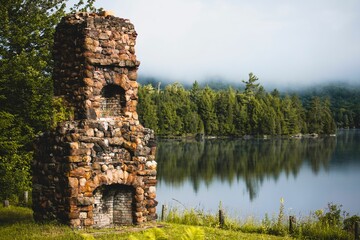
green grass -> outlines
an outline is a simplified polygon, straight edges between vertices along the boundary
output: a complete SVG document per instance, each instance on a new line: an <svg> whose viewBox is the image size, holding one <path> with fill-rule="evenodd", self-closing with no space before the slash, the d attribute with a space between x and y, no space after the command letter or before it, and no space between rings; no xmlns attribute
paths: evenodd
<svg viewBox="0 0 360 240"><path fill-rule="evenodd" d="M38 224L34 222L32 215L32 210L28 208L10 206L12 207L6 208L0 207L0 240L27 239L45 239L70 240L83 239L79 234L75 232L70 228L66 226L57 224Z"/></svg>
<svg viewBox="0 0 360 240"><path fill-rule="evenodd" d="M49 239L70 240L81 239L86 240L101 239L108 240L117 239L140 240L144 239L151 240L167 240L218 239L270 239L335 239L354 239L351 234L343 230L337 221L335 225L327 220L337 216L338 207L328 212L322 212L317 215L312 215L298 223L292 235L289 234L287 227L286 218L281 211L281 206L279 215L271 218L266 217L262 221L258 221L252 218L242 221L225 218L225 224L221 229L218 223L218 216L204 213L203 211L193 210L178 211L173 209L168 211L166 216L164 222L158 222L142 226L120 227L99 230L95 229L78 230L74 230L67 226L54 223L40 224L34 222L31 209L22 207L12 207L6 208L0 207L0 240L15 239Z"/></svg>
<svg viewBox="0 0 360 240"><path fill-rule="evenodd" d="M112 240L119 239L120 235L122 238L120 239L137 240L147 239L150 240L182 240L190 240L194 239L199 240L203 239L207 240L230 239L246 239L251 240L266 239L270 240L293 239L289 236L285 237L268 235L264 234L258 234L244 233L240 231L226 230L213 227L209 227L199 226L198 227L185 225L182 224L164 223L161 228L154 228L143 231L135 232L127 232L119 234L119 233L104 232L101 234L96 234L96 232L93 232L94 239Z"/></svg>
<svg viewBox="0 0 360 240"><path fill-rule="evenodd" d="M140 240L144 239L153 240L168 239L166 240L179 239L187 240L194 239L271 239L291 239L288 237L281 237L262 234L256 234L244 233L240 231L227 230L221 229L216 226L191 226L182 224L170 223L156 223L156 226L138 227L119 227L115 228L98 230L94 229L82 230L74 230L67 226L54 223L44 224L35 223L32 217L32 210L24 207L12 207L6 208L0 207L0 240L29 239L43 240L41 239L74 240L81 239L85 240L102 239L106 240L119 239ZM201 222L197 222L199 225Z"/></svg>

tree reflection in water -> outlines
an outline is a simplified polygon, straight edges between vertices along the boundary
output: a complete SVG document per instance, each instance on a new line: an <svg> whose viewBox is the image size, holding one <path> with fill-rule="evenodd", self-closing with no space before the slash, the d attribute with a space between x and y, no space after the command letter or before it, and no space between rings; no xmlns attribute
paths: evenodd
<svg viewBox="0 0 360 240"><path fill-rule="evenodd" d="M296 177L300 170L302 165L306 163L310 164L315 175L323 168L326 172L337 143L337 138L333 137L325 137L327 138L307 139L279 139L265 140L261 139L255 140L207 140L203 142L189 141L159 141L157 154L158 168L158 179L168 184L180 186L186 181L190 181L196 193L199 189L200 183L204 182L208 186L214 181L225 181L231 184L234 181L244 180L251 201L255 198L260 187L265 179L272 178L276 181L279 177L281 173L285 172L287 176L292 175Z"/></svg>

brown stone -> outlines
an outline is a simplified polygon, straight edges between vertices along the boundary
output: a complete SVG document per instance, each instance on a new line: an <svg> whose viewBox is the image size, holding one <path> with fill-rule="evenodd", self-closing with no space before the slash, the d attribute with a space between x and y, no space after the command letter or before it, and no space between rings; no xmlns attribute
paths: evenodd
<svg viewBox="0 0 360 240"><path fill-rule="evenodd" d="M116 145L121 146L123 144L124 140L122 137L115 137L107 139L109 140L109 144L112 145Z"/></svg>
<svg viewBox="0 0 360 240"><path fill-rule="evenodd" d="M150 199L155 199L156 197L156 193L149 193L148 196Z"/></svg>
<svg viewBox="0 0 360 240"><path fill-rule="evenodd" d="M141 187L137 187L136 190L136 194L139 195L143 195L144 193L144 189Z"/></svg>
<svg viewBox="0 0 360 240"><path fill-rule="evenodd" d="M84 197L93 197L93 194L91 190L90 192L86 192L84 193Z"/></svg>
<svg viewBox="0 0 360 240"><path fill-rule="evenodd" d="M155 213L156 213L156 208L149 208L148 211L150 214Z"/></svg>
<svg viewBox="0 0 360 240"><path fill-rule="evenodd" d="M75 169L70 171L70 177L84 177L85 175L85 168L77 168Z"/></svg>
<svg viewBox="0 0 360 240"><path fill-rule="evenodd" d="M88 218L84 220L84 224L85 226L89 226L93 225L93 219Z"/></svg>
<svg viewBox="0 0 360 240"><path fill-rule="evenodd" d="M89 149L71 149L69 153L71 153L69 154L73 156L82 155L86 155L88 150Z"/></svg>
<svg viewBox="0 0 360 240"><path fill-rule="evenodd" d="M140 218L137 218L136 222L138 223L136 224L140 224L144 222L145 220L146 219L142 217L138 217Z"/></svg>
<svg viewBox="0 0 360 240"><path fill-rule="evenodd" d="M77 142L72 142L70 143L69 144L70 148L73 149L79 149L79 143Z"/></svg>
<svg viewBox="0 0 360 240"><path fill-rule="evenodd" d="M81 206L83 206L92 205L94 202L94 198L90 197L78 197L77 200L77 204Z"/></svg>
<svg viewBox="0 0 360 240"><path fill-rule="evenodd" d="M69 216L70 219L78 219L79 217L79 212L70 212L68 216Z"/></svg>
<svg viewBox="0 0 360 240"><path fill-rule="evenodd" d="M135 198L137 202L140 202L144 200L144 195L136 195Z"/></svg>
<svg viewBox="0 0 360 240"><path fill-rule="evenodd" d="M128 76L129 79L133 81L136 81L137 77L137 71L129 71Z"/></svg>
<svg viewBox="0 0 360 240"><path fill-rule="evenodd" d="M89 86L93 86L94 85L94 81L90 78L84 78L84 83Z"/></svg>
<svg viewBox="0 0 360 240"><path fill-rule="evenodd" d="M138 83L135 81L130 81L130 86L133 88L137 88L138 87Z"/></svg>
<svg viewBox="0 0 360 240"><path fill-rule="evenodd" d="M93 137L94 135L94 129L90 128L86 131L86 135L90 137Z"/></svg>
<svg viewBox="0 0 360 240"><path fill-rule="evenodd" d="M68 162L74 163L75 162L81 162L82 161L82 157L80 156L67 156L66 158Z"/></svg>
<svg viewBox="0 0 360 240"><path fill-rule="evenodd" d="M77 188L79 184L78 178L70 177L68 178L69 182L69 186L72 188Z"/></svg>
<svg viewBox="0 0 360 240"><path fill-rule="evenodd" d="M81 222L80 219L72 219L70 220L70 224L72 227L76 227L75 228L80 226Z"/></svg>
<svg viewBox="0 0 360 240"><path fill-rule="evenodd" d="M147 201L147 206L150 207L156 207L158 204L158 202L152 199L151 199Z"/></svg>
<svg viewBox="0 0 360 240"><path fill-rule="evenodd" d="M89 212L93 211L93 205L91 204L88 205L80 206L79 209L80 212Z"/></svg>
<svg viewBox="0 0 360 240"><path fill-rule="evenodd" d="M81 186L85 186L86 182L86 178L80 178L79 181L79 185Z"/></svg>
<svg viewBox="0 0 360 240"><path fill-rule="evenodd" d="M102 175L101 174L99 181L100 184L107 184L108 181L106 176Z"/></svg>
<svg viewBox="0 0 360 240"><path fill-rule="evenodd" d="M157 179L147 179L146 182L147 185L151 186L155 186L157 183Z"/></svg>
<svg viewBox="0 0 360 240"><path fill-rule="evenodd" d="M75 142L78 141L78 140L80 136L78 133L72 133L71 136L71 140Z"/></svg>
<svg viewBox="0 0 360 240"><path fill-rule="evenodd" d="M95 170L100 170L101 168L100 164L96 162L94 163L92 163L92 168Z"/></svg>

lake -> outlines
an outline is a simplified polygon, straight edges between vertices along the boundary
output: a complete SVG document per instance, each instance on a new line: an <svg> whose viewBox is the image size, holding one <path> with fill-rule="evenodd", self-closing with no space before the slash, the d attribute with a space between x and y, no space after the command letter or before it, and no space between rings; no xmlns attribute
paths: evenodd
<svg viewBox="0 0 360 240"><path fill-rule="evenodd" d="M234 217L243 218L251 216L261 220L267 212L270 215L277 214L280 206L280 199L284 198L285 213L300 216L306 216L318 209L325 209L328 203L341 204L342 209L352 214L360 214L360 130L339 130L336 137L329 137L310 139L280 139L266 140L262 139L244 140L207 140L203 142L189 141L159 141L157 153L158 172L157 198L159 202L158 211L162 204L176 208L180 210L193 208L213 213L217 212L220 203L227 213Z"/></svg>

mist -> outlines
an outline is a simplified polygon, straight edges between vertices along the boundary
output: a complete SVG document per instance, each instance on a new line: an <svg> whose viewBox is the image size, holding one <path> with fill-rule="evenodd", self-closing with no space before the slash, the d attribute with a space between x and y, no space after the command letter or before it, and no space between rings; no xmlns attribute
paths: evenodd
<svg viewBox="0 0 360 240"><path fill-rule="evenodd" d="M149 76L174 82L187 83L209 79L216 79L237 83L247 79L249 73L253 72L264 86L283 88L304 87L315 84L338 82L355 83L360 82L360 1L356 0L339 1L335 0L316 0L289 1L283 0L267 2L258 0L246 1L224 0L124 0L120 1L98 0L95 6L114 11L116 16L130 19L135 26L138 36L136 49L138 58L141 62L138 75L145 77Z"/></svg>

